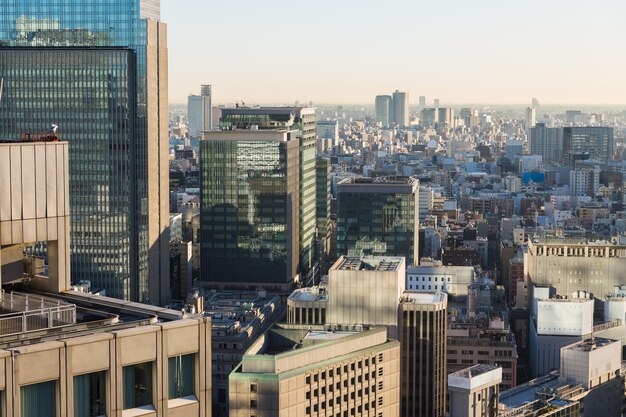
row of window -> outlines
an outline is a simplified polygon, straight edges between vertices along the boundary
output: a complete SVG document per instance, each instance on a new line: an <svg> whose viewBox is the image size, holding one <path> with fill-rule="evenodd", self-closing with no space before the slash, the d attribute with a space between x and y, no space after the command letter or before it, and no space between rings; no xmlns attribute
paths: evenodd
<svg viewBox="0 0 626 417"><path fill-rule="evenodd" d="M106 370L82 375L75 376L73 381L74 391L74 417L94 417L106 415ZM128 409L149 406L153 406L153 361L123 367L122 372L123 382L123 408ZM20 387L20 408L22 417L39 417L53 415L57 405L56 390L56 381L49 381ZM172 357L168 359L168 399L174 399L194 395L195 379L195 361L194 354Z"/></svg>

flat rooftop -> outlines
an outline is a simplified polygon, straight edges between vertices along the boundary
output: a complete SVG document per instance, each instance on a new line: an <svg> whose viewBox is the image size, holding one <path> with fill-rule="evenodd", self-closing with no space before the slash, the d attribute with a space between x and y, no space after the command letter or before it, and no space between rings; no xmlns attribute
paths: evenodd
<svg viewBox="0 0 626 417"><path fill-rule="evenodd" d="M337 263L330 269L337 270L358 270L381 271L398 271L400 267L404 262L404 258L400 257L358 257L344 256L337 261Z"/></svg>
<svg viewBox="0 0 626 417"><path fill-rule="evenodd" d="M508 409L512 409L517 408L525 404L532 403L538 399L536 393L545 389L556 388L563 385L559 380L558 372L553 372L549 374L530 381L522 385L519 385L511 389L501 392L499 400L500 404L502 404Z"/></svg>
<svg viewBox="0 0 626 417"><path fill-rule="evenodd" d="M250 326L254 324L261 315L269 316L281 309L280 297L273 294L269 294L265 292L247 291L227 291L229 290L217 291L215 290L205 294L204 309L204 316L211 317L212 321L212 327L216 330L225 328L234 330L238 333Z"/></svg>
<svg viewBox="0 0 626 417"><path fill-rule="evenodd" d="M297 289L290 294L289 299L297 301L309 302L324 301L328 301L328 296L324 288L316 287L307 287L303 288Z"/></svg>
<svg viewBox="0 0 626 417"><path fill-rule="evenodd" d="M384 186L387 185L391 186L396 185L407 185L411 186L420 182L417 179L412 177L396 176L388 176L384 177L378 177L374 178L362 177L350 177L343 180L338 185L362 185L366 186L371 185L380 185Z"/></svg>
<svg viewBox="0 0 626 417"><path fill-rule="evenodd" d="M447 296L444 292L440 292L410 291L406 290L402 295L401 301L405 303L422 304L431 304L442 303L446 300Z"/></svg>
<svg viewBox="0 0 626 417"><path fill-rule="evenodd" d="M48 341L57 341L75 337L125 329L145 325L183 319L183 312L76 291L69 291L59 294L44 293L18 287L21 292L9 292L3 290L2 295L0 318L0 349L13 348Z"/></svg>
<svg viewBox="0 0 626 417"><path fill-rule="evenodd" d="M469 379L474 378L497 369L499 369L499 367L493 365L485 364L479 364L472 366L450 374L456 377L466 378Z"/></svg>
<svg viewBox="0 0 626 417"><path fill-rule="evenodd" d="M223 141L240 142L238 141L268 142L286 142L297 139L296 138L298 131L284 128L279 128L275 129L260 129L256 130L246 129L242 129L211 131L202 131L203 136L201 142Z"/></svg>
<svg viewBox="0 0 626 417"><path fill-rule="evenodd" d="M568 350L579 351L590 352L611 344L616 343L620 343L616 340L601 338L590 338L579 342L569 345L563 348Z"/></svg>

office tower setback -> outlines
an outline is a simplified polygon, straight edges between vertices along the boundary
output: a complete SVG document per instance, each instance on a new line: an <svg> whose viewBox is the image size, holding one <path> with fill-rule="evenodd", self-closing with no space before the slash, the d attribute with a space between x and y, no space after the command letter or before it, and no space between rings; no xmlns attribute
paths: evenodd
<svg viewBox="0 0 626 417"><path fill-rule="evenodd" d="M607 162L613 158L614 146L614 129L611 127L565 127L563 133L563 148L564 160L568 165L573 166L576 158L576 154L581 153L588 154L588 159Z"/></svg>
<svg viewBox="0 0 626 417"><path fill-rule="evenodd" d="M278 130L237 130L205 132L200 144L201 198L200 222L201 268L200 285L227 287L232 286L255 288L259 284L286 290L293 286L298 277L299 211L299 148L298 131Z"/></svg>
<svg viewBox="0 0 626 417"><path fill-rule="evenodd" d="M248 417L252 416L277 417L287 415L296 417L315 416L362 416L395 417L399 415L400 347L396 340L388 340L385 327L347 326L275 325L254 343L243 357L242 361L229 376L230 417Z"/></svg>
<svg viewBox="0 0 626 417"><path fill-rule="evenodd" d="M376 96L375 103L375 113L376 122L380 123L384 126L388 126L392 124L394 120L394 113L393 100L391 96L387 95L380 95Z"/></svg>
<svg viewBox="0 0 626 417"><path fill-rule="evenodd" d="M347 257L341 256L329 270L328 291L327 323L333 325L357 324L386 326L389 338L398 339L398 304L405 287L405 259L398 257Z"/></svg>
<svg viewBox="0 0 626 417"><path fill-rule="evenodd" d="M444 417L446 410L446 363L447 295L443 293L405 291L402 297L399 310L401 346L401 417Z"/></svg>
<svg viewBox="0 0 626 417"><path fill-rule="evenodd" d="M168 122L166 25L160 22L159 1L119 1L51 0L44 3L13 0L0 14L0 78L4 79L3 97L0 106L0 137L19 138L21 133L47 131L52 124L57 125L60 134L69 144L70 241L72 282L88 278L94 289L105 290L107 295L123 299L160 304L169 300Z"/></svg>
<svg viewBox="0 0 626 417"><path fill-rule="evenodd" d="M201 85L201 95L188 95L188 112L187 116L188 120L188 135L192 138L202 138L202 132L212 130L213 124L213 117L211 85Z"/></svg>
<svg viewBox="0 0 626 417"><path fill-rule="evenodd" d="M310 282L316 272L315 245L316 211L316 117L315 108L295 107L238 107L236 108L223 108L220 128L225 129L260 129L258 130L281 128L298 131L297 136L299 140L299 217L300 273L302 282Z"/></svg>
<svg viewBox="0 0 626 417"><path fill-rule="evenodd" d="M401 92L397 90L393 93L393 122L397 125L403 127L409 126L409 94L406 92Z"/></svg>
<svg viewBox="0 0 626 417"><path fill-rule="evenodd" d="M529 140L530 153L533 155L540 155L544 164L552 163L563 159L563 128L547 128L544 123L537 123L536 125L528 130L529 134L528 140Z"/></svg>
<svg viewBox="0 0 626 417"><path fill-rule="evenodd" d="M419 180L408 177L382 177L377 179L367 178L348 178L338 183L337 246L337 257L342 255L355 256L367 255L384 256L405 256L407 265L418 261L418 238L419 212L418 195Z"/></svg>

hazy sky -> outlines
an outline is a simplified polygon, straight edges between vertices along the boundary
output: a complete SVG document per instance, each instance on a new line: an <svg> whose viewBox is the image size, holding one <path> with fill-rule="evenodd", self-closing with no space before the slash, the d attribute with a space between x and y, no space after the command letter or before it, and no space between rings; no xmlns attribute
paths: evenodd
<svg viewBox="0 0 626 417"><path fill-rule="evenodd" d="M214 103L242 101L250 103L309 101L320 103L373 103L374 96L398 89L409 92L411 103L417 103L419 95L441 99L442 103L529 103L532 96L544 103L626 104L626 1L622 0L316 0L162 0L162 21L168 22L169 70L169 95L171 103L185 103L189 93L199 94L200 84L213 84Z"/></svg>

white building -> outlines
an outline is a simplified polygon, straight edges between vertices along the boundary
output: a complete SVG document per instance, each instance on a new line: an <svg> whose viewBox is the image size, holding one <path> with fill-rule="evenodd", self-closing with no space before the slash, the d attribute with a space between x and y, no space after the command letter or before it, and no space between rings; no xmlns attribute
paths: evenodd
<svg viewBox="0 0 626 417"><path fill-rule="evenodd" d="M433 207L434 195L434 191L432 188L425 186L419 186L419 197L418 201L419 209L419 222L422 223L429 214Z"/></svg>
<svg viewBox="0 0 626 417"><path fill-rule="evenodd" d="M515 193L521 192L521 188L522 184L521 182L521 178L520 178L516 176L508 176L504 178L504 182L505 190L508 191Z"/></svg>
<svg viewBox="0 0 626 417"><path fill-rule="evenodd" d="M559 368L561 348L585 338L592 334L593 328L594 301L588 293L581 292L580 297L576 293L570 298L551 298L550 288L546 286L539 287L533 286L533 297L531 301L530 334L529 352L531 373L533 377L539 376Z"/></svg>
<svg viewBox="0 0 626 417"><path fill-rule="evenodd" d="M580 197L581 196L587 196L594 197L599 191L600 187L599 178L600 170L596 168L594 169L575 169L570 172L570 192L572 196Z"/></svg>
<svg viewBox="0 0 626 417"><path fill-rule="evenodd" d="M201 131L208 131L212 129L213 123L213 118L211 89L211 85L201 85L201 95L188 95L188 135L192 138L200 138L202 135Z"/></svg>
<svg viewBox="0 0 626 417"><path fill-rule="evenodd" d="M450 297L466 297L468 293L468 285L474 281L475 273L474 267L470 266L444 266L439 262L424 262L418 266L409 266L406 270L406 290L433 291L439 291L447 293Z"/></svg>

